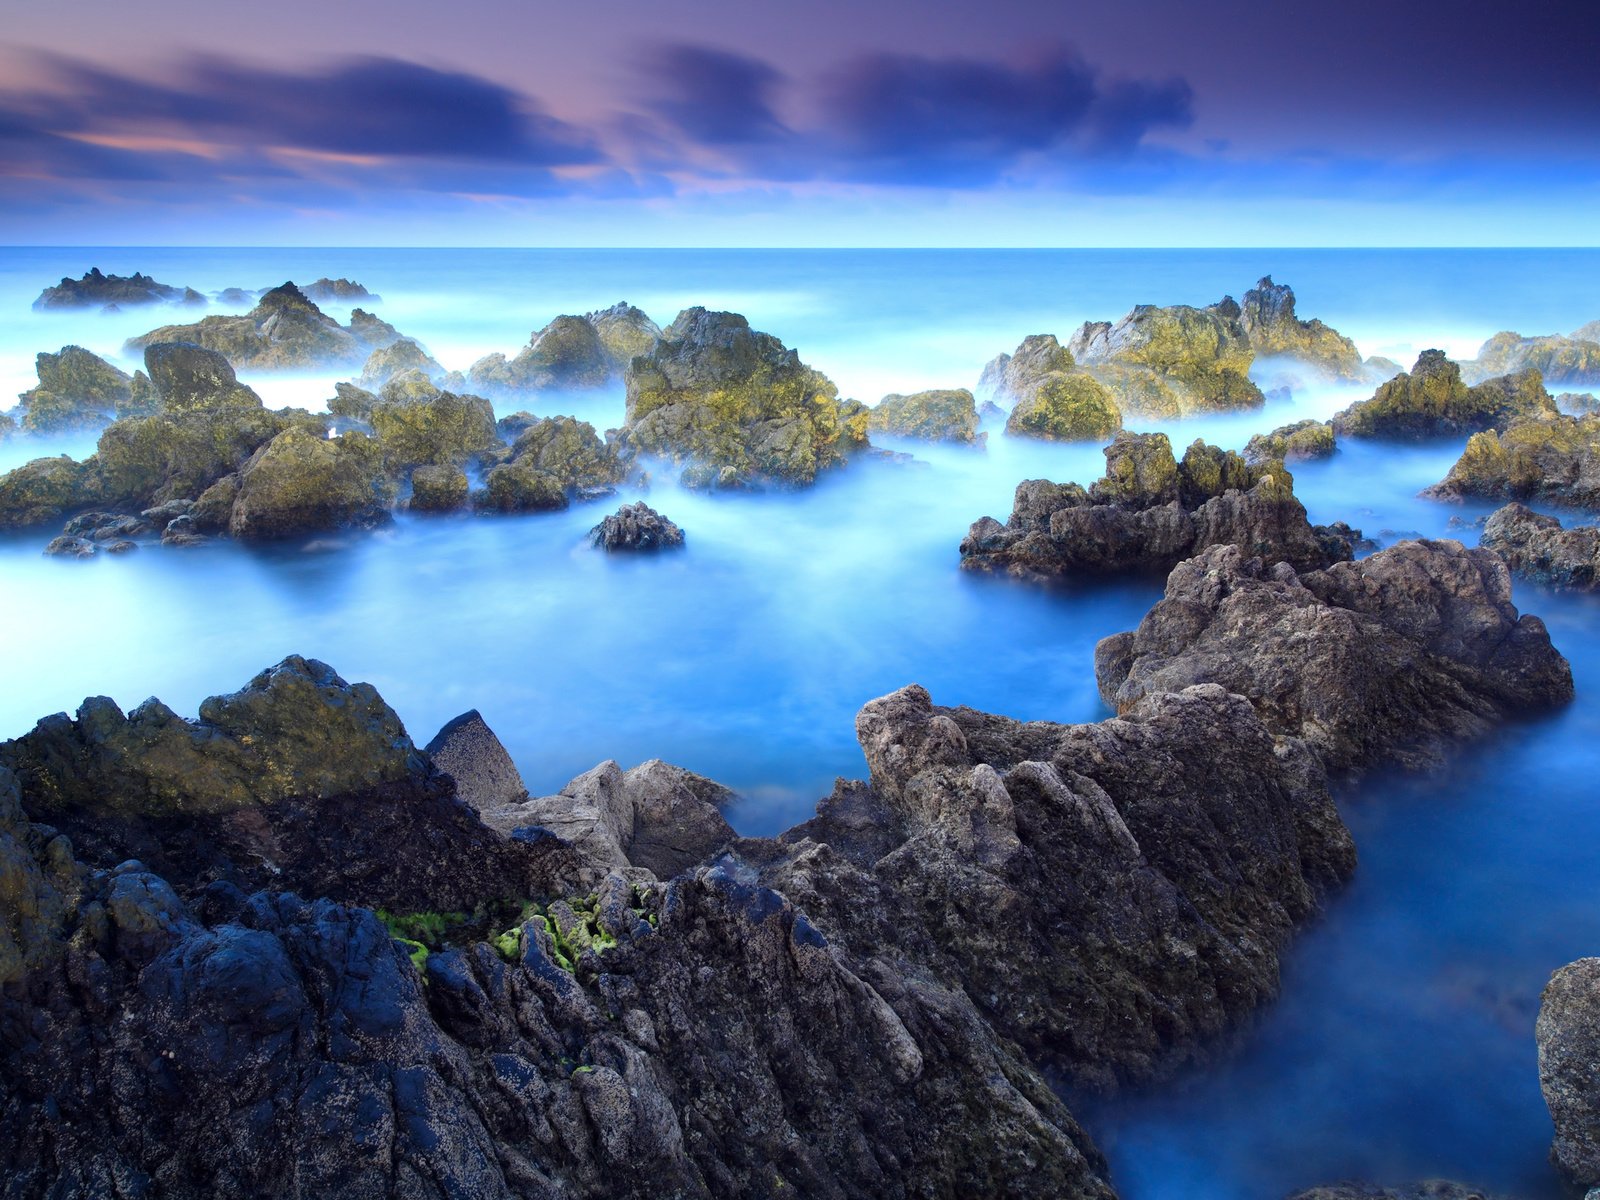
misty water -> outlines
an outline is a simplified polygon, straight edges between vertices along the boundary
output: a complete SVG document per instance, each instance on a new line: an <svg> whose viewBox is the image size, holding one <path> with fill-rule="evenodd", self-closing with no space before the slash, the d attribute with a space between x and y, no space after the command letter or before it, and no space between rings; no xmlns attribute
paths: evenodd
<svg viewBox="0 0 1600 1200"><path fill-rule="evenodd" d="M956 546L974 518L1008 515L1014 485L1025 477L1090 482L1104 466L1099 447L1017 442L991 426L987 450L884 443L916 454L916 462L859 461L802 494L707 496L679 490L660 473L644 497L687 530L688 551L656 559L613 561L586 547L583 534L618 501L519 518L400 519L388 532L309 547L158 549L82 562L44 559L39 534L0 539L0 611L6 623L0 738L99 693L128 707L154 693L183 713L291 652L318 657L379 688L420 743L459 711L476 706L510 749L531 789L547 793L601 760L663 758L721 780L743 796L731 818L742 833L773 833L805 817L836 776L864 773L853 718L864 701L915 680L944 702L1034 719L1087 722L1107 715L1093 685L1092 654L1098 638L1134 626L1160 592L1159 580L1044 589L960 573ZM1518 605L1543 616L1575 669L1576 704L1462 749L1446 772L1424 778L1374 779L1340 797L1361 856L1357 876L1286 955L1283 994L1220 1066L1114 1102L1081 1108L1125 1198L1259 1198L1334 1179L1460 1178L1534 1199L1561 1194L1545 1158L1551 1132L1537 1084L1532 1027L1539 991L1554 968L1599 949L1600 601L1517 587ZM41 286L94 266L209 291L347 275L384 296L373 309L455 369L494 349L511 353L551 317L631 300L664 324L689 303L741 311L861 400L936 386L974 386L984 361L1033 332L1068 334L1084 319L1115 319L1136 302L1205 304L1269 274L1296 287L1301 309L1405 365L1425 346L1468 357L1497 329L1562 333L1600 316L1600 253L1589 251L831 252L827 251L0 250L0 395L31 386L33 354L75 342L117 360L123 339L189 315L178 309L64 316L29 311ZM1489 511L1416 499L1458 456L1459 443L1405 449L1346 443L1332 460L1296 467L1296 488L1316 521L1348 520L1384 544L1415 535L1477 537L1449 522ZM1306 389L1258 414L1167 425L1178 450L1196 437L1238 449L1252 432L1336 410L1368 392ZM621 387L595 394L531 396L498 409L575 414L603 429L623 419ZM336 377L244 374L271 405L322 406ZM41 442L0 443L0 468L42 453L90 453L93 439Z"/></svg>

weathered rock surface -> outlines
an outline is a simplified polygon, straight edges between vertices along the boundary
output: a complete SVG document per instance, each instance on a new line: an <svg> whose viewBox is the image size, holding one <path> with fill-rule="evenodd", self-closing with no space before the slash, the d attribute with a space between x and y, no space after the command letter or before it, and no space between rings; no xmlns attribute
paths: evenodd
<svg viewBox="0 0 1600 1200"><path fill-rule="evenodd" d="M1332 418L1333 429L1340 435L1405 440L1420 440L1465 434L1502 426L1516 417L1527 415L1555 415L1557 410L1536 369L1487 380L1471 387L1463 380L1461 368L1437 350L1424 350L1410 372L1401 374L1381 385L1371 399L1355 403Z"/></svg>
<svg viewBox="0 0 1600 1200"><path fill-rule="evenodd" d="M419 370L432 382L442 387L462 388L461 376L447 371L414 338L402 337L388 345L377 348L369 355L356 382L361 389L376 391L402 372Z"/></svg>
<svg viewBox="0 0 1600 1200"><path fill-rule="evenodd" d="M1600 957L1579 959L1555 972L1544 990L1536 1026L1540 1085L1556 1130L1550 1158L1570 1181L1584 1187L1600 1185Z"/></svg>
<svg viewBox="0 0 1600 1200"><path fill-rule="evenodd" d="M566 508L572 497L593 498L614 493L614 486L627 478L630 471L612 446L602 440L591 425L568 416L537 419L525 426L512 447L510 460L493 468L485 478L485 487L473 497L476 507L503 512L531 511Z"/></svg>
<svg viewBox="0 0 1600 1200"><path fill-rule="evenodd" d="M1246 462L1257 464L1276 461L1282 463L1320 459L1332 455L1336 450L1336 437L1331 423L1312 420L1302 420L1250 438L1244 450Z"/></svg>
<svg viewBox="0 0 1600 1200"><path fill-rule="evenodd" d="M424 465L464 465L503 448L490 401L482 397L443 391L412 370L393 378L384 387L378 399L367 408L366 421L372 428L388 470L400 472Z"/></svg>
<svg viewBox="0 0 1600 1200"><path fill-rule="evenodd" d="M834 385L771 335L752 331L743 316L691 308L680 314L650 353L634 359L627 372L627 422L618 440L628 454L655 456L693 465L684 481L696 486L747 487L775 484L809 485L820 472L843 463L848 454L867 445L868 408L853 402L839 402Z"/></svg>
<svg viewBox="0 0 1600 1200"><path fill-rule="evenodd" d="M1501 556L1512 571L1547 586L1593 591L1600 586L1600 527L1591 524L1565 529L1557 519L1536 513L1519 503L1512 503L1494 512L1485 524L1481 544Z"/></svg>
<svg viewBox="0 0 1600 1200"><path fill-rule="evenodd" d="M481 359L468 369L468 385L483 390L521 391L557 388L578 389L601 387L614 375L615 363L595 327L584 317L565 315L558 317L532 335L528 345L512 358L494 354Z"/></svg>
<svg viewBox="0 0 1600 1200"><path fill-rule="evenodd" d="M511 756L475 708L447 722L426 746L426 752L437 768L455 779L457 795L478 812L520 803L528 798L527 790Z"/></svg>
<svg viewBox="0 0 1600 1200"><path fill-rule="evenodd" d="M53 354L43 352L35 356L39 385L19 395L22 431L34 434L47 434L96 428L130 412L133 407L132 381L128 375L82 347L70 345Z"/></svg>
<svg viewBox="0 0 1600 1200"><path fill-rule="evenodd" d="M261 408L261 401L253 390L239 383L232 365L224 354L191 342L163 341L151 343L144 348L144 360L151 384L165 413L176 413L232 407Z"/></svg>
<svg viewBox="0 0 1600 1200"><path fill-rule="evenodd" d="M1081 373L1058 373L1039 382L1016 402L1009 415L1005 426L1007 434L1065 441L1095 441L1109 437L1122 427L1122 410L1108 389L1092 375Z"/></svg>
<svg viewBox="0 0 1600 1200"><path fill-rule="evenodd" d="M1499 723L1567 703L1573 695L1572 672L1538 617L1516 612L1506 565L1491 550L1467 550L1455 541L1407 541L1362 560L1298 574L1286 563L1271 565L1234 545L1215 545L1173 569L1164 596L1134 631L1105 638L1095 652L1100 694L1119 712L1133 711L1146 697L1213 682L1250 699L1270 731L1306 741L1330 773L1344 775L1387 762L1414 769L1435 765L1449 744L1482 736Z"/></svg>
<svg viewBox="0 0 1600 1200"><path fill-rule="evenodd" d="M275 540L349 528L369 528L387 522L392 499L377 444L360 434L347 434L331 439L291 426L255 452L238 473L237 489L228 523L229 534L241 540Z"/></svg>
<svg viewBox="0 0 1600 1200"><path fill-rule="evenodd" d="M400 337L392 327L360 309L354 310L349 326L343 326L323 312L290 281L265 293L247 315L211 315L192 325L165 326L127 342L130 351L160 342L192 342L223 354L233 366L260 369L288 369L361 365L375 348L388 345Z"/></svg>
<svg viewBox="0 0 1600 1200"><path fill-rule="evenodd" d="M140 305L165 302L204 305L206 299L193 289L161 284L149 276L137 272L131 276L105 275L96 266L76 280L64 277L58 285L45 288L33 304L33 309L42 311L92 307Z"/></svg>
<svg viewBox="0 0 1600 1200"><path fill-rule="evenodd" d="M971 444L985 440L978 430L979 419L974 395L965 389L923 391L912 395L890 394L882 398L869 414L869 430L890 435L932 441L947 441Z"/></svg>
<svg viewBox="0 0 1600 1200"><path fill-rule="evenodd" d="M412 511L434 513L458 512L468 507L470 502L470 484L466 473L459 467L450 465L419 466L411 475L412 492L407 505Z"/></svg>
<svg viewBox="0 0 1600 1200"><path fill-rule="evenodd" d="M626 302L620 302L607 309L590 312L584 317L593 327L620 374L636 356L648 355L662 335L660 327L642 310Z"/></svg>
<svg viewBox="0 0 1600 1200"><path fill-rule="evenodd" d="M364 301L375 302L380 301L381 297L371 292L364 286L353 280L345 278L331 279L327 277L321 277L306 287L303 292L312 301Z"/></svg>
<svg viewBox="0 0 1600 1200"><path fill-rule="evenodd" d="M1265 402L1260 389L1247 377L1255 355L1240 320L1239 306L1228 300L1206 307L1138 305L1115 323L1085 322L1066 345L1078 366L1096 376L1111 392L1124 413L1157 416L1254 410Z"/></svg>
<svg viewBox="0 0 1600 1200"><path fill-rule="evenodd" d="M606 517L589 532L590 545L608 552L647 552L680 548L685 545L685 536L680 527L644 503L640 501L621 507L616 513Z"/></svg>
<svg viewBox="0 0 1600 1200"><path fill-rule="evenodd" d="M1475 498L1534 500L1547 503L1592 509L1600 508L1600 413L1579 417L1538 415L1513 420L1500 429L1474 434L1444 480L1423 491L1426 497L1447 500Z"/></svg>
<svg viewBox="0 0 1600 1200"><path fill-rule="evenodd" d="M1295 295L1289 286L1275 284L1269 275L1244 293L1240 306L1239 321L1256 358L1285 357L1314 368L1319 375L1328 380L1348 382L1365 382L1371 376L1353 342L1317 318L1306 322L1297 316Z"/></svg>
<svg viewBox="0 0 1600 1200"><path fill-rule="evenodd" d="M1279 463L1251 465L1238 455L1196 441L1178 462L1166 435L1122 433L1105 450L1108 474L1086 491L1078 485L1032 480L1018 485L1011 519L1004 525L987 516L974 523L960 547L963 570L1003 572L1018 578L1164 572L1209 545L1230 544L1302 567L1321 567L1351 556L1350 542L1334 531L1312 526L1292 490L1292 479Z"/></svg>
<svg viewBox="0 0 1600 1200"><path fill-rule="evenodd" d="M1286 1200L1512 1200L1512 1198L1453 1181L1439 1180L1427 1180L1413 1184L1388 1187L1371 1184L1349 1183L1317 1187L1295 1193Z"/></svg>
<svg viewBox="0 0 1600 1200"><path fill-rule="evenodd" d="M1077 363L1052 333L1027 336L1014 353L998 355L986 365L979 383L979 390L988 393L997 400L1014 402L1028 394L1052 375L1073 371Z"/></svg>
<svg viewBox="0 0 1600 1200"><path fill-rule="evenodd" d="M1480 349L1477 359L1462 364L1463 375L1470 383L1532 369L1539 371L1544 378L1555 383L1585 387L1600 383L1600 321L1578 330L1572 336L1552 335L1525 337L1513 332L1502 332L1489 339Z"/></svg>
<svg viewBox="0 0 1600 1200"><path fill-rule="evenodd" d="M93 468L63 456L34 459L0 477L0 529L20 529L52 522L92 501Z"/></svg>

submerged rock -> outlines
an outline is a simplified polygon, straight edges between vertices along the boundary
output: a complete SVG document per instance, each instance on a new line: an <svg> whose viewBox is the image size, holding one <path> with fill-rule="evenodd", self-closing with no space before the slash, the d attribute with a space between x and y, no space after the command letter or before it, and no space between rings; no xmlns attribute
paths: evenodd
<svg viewBox="0 0 1600 1200"><path fill-rule="evenodd" d="M1591 509L1600 508L1600 413L1579 417L1541 415L1513 420L1499 431L1491 430L1473 436L1444 480L1422 492L1429 498L1448 500L1475 498L1532 500Z"/></svg>
<svg viewBox="0 0 1600 1200"><path fill-rule="evenodd" d="M1547 586L1593 591L1600 586L1600 527L1591 524L1564 529L1560 521L1534 512L1517 502L1495 511L1485 524L1481 544L1501 556L1512 571Z"/></svg>
<svg viewBox="0 0 1600 1200"><path fill-rule="evenodd" d="M1349 1183L1318 1187L1294 1193L1286 1200L1512 1200L1512 1198L1453 1181L1441 1180L1427 1180L1413 1184L1388 1187L1371 1184Z"/></svg>
<svg viewBox="0 0 1600 1200"><path fill-rule="evenodd" d="M1292 479L1279 463L1251 465L1238 455L1195 441L1179 463L1165 434L1121 434L1106 448L1107 474L1088 491L1077 485L1028 480L1018 486L1011 519L1004 525L986 516L973 525L959 547L964 571L1002 571L1017 578L1164 572L1209 545L1231 544L1302 567L1319 567L1351 557L1350 541L1334 531L1312 526L1292 490Z"/></svg>
<svg viewBox="0 0 1600 1200"><path fill-rule="evenodd" d="M131 276L105 275L96 266L76 280L64 276L58 285L45 288L32 305L36 311L112 306L117 307L158 303L181 303L193 305L205 305L205 298L193 289L163 284L146 275L137 272Z"/></svg>
<svg viewBox="0 0 1600 1200"><path fill-rule="evenodd" d="M1472 433L1504 425L1515 417L1534 414L1555 415L1556 409L1537 370L1527 370L1469 387L1462 377L1461 368L1437 350L1424 350L1409 374L1402 374L1381 385L1371 399L1351 405L1333 418L1332 424L1338 435L1384 438L1394 440L1419 440Z"/></svg>
<svg viewBox="0 0 1600 1200"><path fill-rule="evenodd" d="M35 357L39 385L19 396L22 413L20 423L22 431L33 434L61 433L99 427L128 412L133 405L132 381L128 375L81 346L68 345L55 354L41 353Z"/></svg>
<svg viewBox="0 0 1600 1200"><path fill-rule="evenodd" d="M903 437L934 441L949 441L969 444L982 441L984 436L978 432L979 419L974 395L965 389L925 391L909 395L893 394L884 396L870 412L868 424L872 431Z"/></svg>
<svg viewBox="0 0 1600 1200"><path fill-rule="evenodd" d="M96 546L92 540L79 536L63 535L55 538L46 546L44 553L49 556L80 559L93 557L96 552Z"/></svg>
<svg viewBox="0 0 1600 1200"><path fill-rule="evenodd" d="M866 447L869 410L853 402L839 402L834 385L771 335L752 331L743 316L691 308L680 314L651 352L632 361L627 374L627 422L618 439L629 454L658 456L700 468L690 482L719 487L757 487L770 484L809 485L823 471L843 463L850 452Z"/></svg>
<svg viewBox="0 0 1600 1200"><path fill-rule="evenodd" d="M685 535L676 524L640 501L622 507L593 528L588 535L591 545L609 552L647 552L684 547Z"/></svg>
<svg viewBox="0 0 1600 1200"><path fill-rule="evenodd" d="M1331 773L1343 775L1390 762L1411 769L1436 765L1449 744L1481 737L1498 723L1565 704L1573 697L1572 672L1538 617L1516 612L1507 566L1491 550L1467 550L1455 541L1407 541L1362 560L1298 574L1288 563L1270 564L1235 545L1215 545L1173 569L1163 598L1133 631L1102 640L1095 654L1100 695L1119 712L1133 711L1145 697L1214 682L1250 700L1273 733L1305 740Z"/></svg>
<svg viewBox="0 0 1600 1200"><path fill-rule="evenodd" d="M1600 1082L1600 958L1582 958L1556 971L1545 988L1536 1025L1540 1086L1556 1130L1550 1157L1564 1176L1582 1188L1600 1185Z"/></svg>

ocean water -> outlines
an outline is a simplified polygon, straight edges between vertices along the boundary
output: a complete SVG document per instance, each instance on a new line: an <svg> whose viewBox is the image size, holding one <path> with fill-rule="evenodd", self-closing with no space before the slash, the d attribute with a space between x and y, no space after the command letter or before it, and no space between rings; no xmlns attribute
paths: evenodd
<svg viewBox="0 0 1600 1200"><path fill-rule="evenodd" d="M584 546L584 535L615 503L520 518L401 519L387 533L315 546L160 551L80 563L44 559L39 534L0 538L0 616L8 633L0 680L0 738L99 693L128 707L154 693L183 713L291 652L319 657L379 688L420 743L464 708L480 708L536 791L550 791L602 759L664 758L724 781L744 797L731 817L744 833L772 833L805 817L836 776L864 773L852 720L864 701L915 680L945 704L963 703L1027 719L1093 720L1105 715L1091 676L1095 641L1135 624L1161 591L1157 580L1044 589L961 574L956 545L973 519L1008 516L1013 487L1024 478L1093 480L1104 465L1099 449L1011 441L995 428L985 450L908 445L915 463L858 462L802 494L706 497L658 479L643 496L687 530L689 550L652 561L611 561ZM1557 966L1600 949L1600 648L1600 601L1518 588L1518 604L1545 617L1578 676L1576 704L1468 747L1437 777L1372 780L1340 798L1362 856L1357 878L1288 954L1282 995L1222 1067L1084 1112L1125 1198L1249 1200L1341 1178L1459 1177L1536 1200L1561 1194L1545 1158L1551 1128L1538 1093L1532 1027L1540 987ZM191 315L179 309L60 316L29 311L40 287L94 266L209 291L350 275L384 297L372 308L456 369L493 350L512 352L551 317L631 300L664 324L689 303L741 311L861 400L933 386L974 386L985 361L1035 331L1067 336L1084 319L1114 319L1136 302L1205 304L1269 274L1296 287L1301 308L1405 366L1426 346L1468 357L1494 331L1565 332L1600 315L1600 251L873 252L124 249L0 249L0 395L31 386L33 354L76 342L115 359L125 338ZM1314 521L1348 520L1385 544L1413 535L1477 537L1450 522L1489 511L1416 499L1458 456L1459 443L1399 449L1357 444L1295 474ZM1334 411L1368 392L1316 388L1253 415L1167 425L1178 449L1197 436L1236 449L1255 431ZM624 409L620 388L501 405L617 425ZM320 407L336 376L243 375L271 403ZM41 453L89 453L91 441L0 444L0 469Z"/></svg>

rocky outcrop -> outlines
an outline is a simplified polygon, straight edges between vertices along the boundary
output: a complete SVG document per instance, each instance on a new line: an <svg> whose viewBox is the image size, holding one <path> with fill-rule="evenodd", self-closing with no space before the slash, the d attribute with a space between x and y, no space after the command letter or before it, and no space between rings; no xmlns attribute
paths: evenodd
<svg viewBox="0 0 1600 1200"><path fill-rule="evenodd" d="M414 339L403 337L390 344L373 350L356 382L361 389L375 391L403 372L418 370L431 382L439 386L460 388L464 385L459 373L448 372Z"/></svg>
<svg viewBox="0 0 1600 1200"><path fill-rule="evenodd" d="M377 444L360 434L347 434L331 439L291 426L255 452L237 474L237 487L228 522L228 532L237 539L251 541L279 540L350 528L370 528L387 522L392 498Z"/></svg>
<svg viewBox="0 0 1600 1200"><path fill-rule="evenodd" d="M1545 586L1586 590L1600 589L1600 527L1591 524L1564 529L1558 519L1539 514L1518 503L1513 503L1494 512L1485 524L1481 544L1501 556L1512 571Z"/></svg>
<svg viewBox="0 0 1600 1200"><path fill-rule="evenodd" d="M1095 654L1100 694L1119 712L1134 711L1145 698L1212 682L1249 699L1274 734L1303 739L1332 774L1345 775L1387 762L1414 769L1435 765L1447 745L1480 737L1503 721L1565 704L1573 695L1572 673L1539 618L1516 612L1507 566L1491 550L1468 550L1455 541L1407 541L1362 560L1298 574L1288 563L1270 564L1235 545L1215 545L1173 569L1164 596L1134 631L1103 639Z"/></svg>
<svg viewBox="0 0 1600 1200"><path fill-rule="evenodd" d="M1336 437L1331 423L1312 420L1302 420L1250 438L1243 451L1246 461L1253 464L1276 462L1284 463L1319 459L1331 456L1336 450Z"/></svg>
<svg viewBox="0 0 1600 1200"><path fill-rule="evenodd" d="M93 467L63 456L35 459L0 476L0 529L23 529L59 520L68 513L92 503L95 493Z"/></svg>
<svg viewBox="0 0 1600 1200"><path fill-rule="evenodd" d="M327 277L321 277L306 287L303 294L313 301L334 301L339 302L356 301L379 302L381 298L356 281L345 278L331 279Z"/></svg>
<svg viewBox="0 0 1600 1200"><path fill-rule="evenodd" d="M627 478L630 471L611 445L602 440L591 425L566 416L536 420L525 427L512 446L510 460L493 468L485 478L485 487L473 497L476 507L503 512L532 511L565 508L573 496L590 500L614 493L614 486Z"/></svg>
<svg viewBox="0 0 1600 1200"><path fill-rule="evenodd" d="M1244 293L1240 304L1239 323L1256 358L1287 358L1311 368L1323 379L1338 382L1367 382L1371 376L1354 342L1319 320L1302 320L1296 314L1296 300L1293 290L1287 285L1275 284L1269 275Z"/></svg>
<svg viewBox="0 0 1600 1200"><path fill-rule="evenodd" d="M1070 372L1077 366L1074 359L1053 334L1027 336L1013 353L1000 355L986 364L979 382L979 390L998 400L1014 402L1028 394L1052 375Z"/></svg>
<svg viewBox="0 0 1600 1200"><path fill-rule="evenodd" d="M360 366L375 348L389 345L400 337L392 327L360 309L353 311L350 324L344 327L321 310L290 281L265 293L247 315L211 315L192 325L166 326L129 341L125 347L132 352L158 342L192 342L224 355L233 366L257 369L293 369Z"/></svg>
<svg viewBox="0 0 1600 1200"><path fill-rule="evenodd" d="M153 342L145 347L143 357L151 384L159 400L162 411L173 414L231 407L260 408L260 398L253 390L238 382L233 366L224 354L194 343L179 342Z"/></svg>
<svg viewBox="0 0 1600 1200"><path fill-rule="evenodd" d="M372 429L388 470L399 473L423 465L463 465L503 449L491 402L483 397L443 391L416 372L407 372L386 383L378 399L367 408L366 420Z"/></svg>
<svg viewBox="0 0 1600 1200"><path fill-rule="evenodd" d="M619 373L625 370L634 358L649 354L662 334L660 327L642 310L625 302L620 302L608 308L587 313L584 318L593 327Z"/></svg>
<svg viewBox="0 0 1600 1200"><path fill-rule="evenodd" d="M1529 500L1590 509L1600 508L1600 413L1581 417L1543 415L1512 420L1509 424L1473 436L1444 480L1423 491L1426 497L1445 500L1472 498Z"/></svg>
<svg viewBox="0 0 1600 1200"><path fill-rule="evenodd" d="M454 778L458 797L480 812L520 803L528 798L527 790L510 755L475 708L446 723L426 746L426 752L437 768Z"/></svg>
<svg viewBox="0 0 1600 1200"><path fill-rule="evenodd" d="M130 276L104 275L97 266L76 280L64 276L58 285L45 288L33 304L35 311L48 311L113 306L121 307L160 303L205 304L205 298L194 289L162 284L150 277L137 272Z"/></svg>
<svg viewBox="0 0 1600 1200"><path fill-rule="evenodd" d="M1058 373L1043 380L1030 389L1012 408L1005 426L1006 434L1064 441L1097 441L1110 436L1122 427L1122 411L1109 390L1093 376L1080 373Z"/></svg>
<svg viewBox="0 0 1600 1200"><path fill-rule="evenodd" d="M870 411L868 425L872 432L930 441L945 441L969 444L982 442L986 436L978 432L979 419L974 395L966 389L924 391L909 395L887 394Z"/></svg>
<svg viewBox="0 0 1600 1200"><path fill-rule="evenodd" d="M135 408L131 377L81 346L69 345L54 354L40 352L35 359L39 385L19 395L21 413L20 424L22 431L36 435L69 432L100 427L123 415L129 415Z"/></svg>
<svg viewBox="0 0 1600 1200"><path fill-rule="evenodd" d="M560 316L532 335L527 346L511 359L497 353L481 359L470 367L467 376L469 386L487 391L515 391L553 389L583 389L603 386L612 378L615 364L595 328L587 319L577 316Z"/></svg>
<svg viewBox="0 0 1600 1200"><path fill-rule="evenodd" d="M869 410L854 402L839 402L835 386L770 334L755 332L741 315L692 308L680 314L650 353L633 360L626 375L627 421L618 441L627 454L658 457L690 465L683 481L692 486L729 488L811 484L820 472L843 463L852 451L866 447Z"/></svg>
<svg viewBox="0 0 1600 1200"><path fill-rule="evenodd" d="M1253 410L1265 403L1261 392L1248 377L1255 354L1240 322L1239 306L1228 300L1206 307L1138 305L1115 324L1100 322L1084 323L1066 345L1077 366L1095 376L1108 388L1124 413L1153 417Z"/></svg>
<svg viewBox="0 0 1600 1200"><path fill-rule="evenodd" d="M1178 462L1165 434L1122 433L1106 448L1107 474L1087 491L1077 485L1031 480L1018 485L1011 519L1004 525L987 516L974 523L960 547L963 570L1002 572L1017 578L1164 572L1208 546L1228 544L1302 567L1321 567L1351 556L1350 542L1334 531L1312 526L1292 490L1292 479L1279 463L1249 465L1239 455L1196 441Z"/></svg>
<svg viewBox="0 0 1600 1200"><path fill-rule="evenodd" d="M1573 1183L1583 1188L1600 1185L1600 1037L1600 957L1579 959L1555 972L1544 990L1536 1026L1540 1085L1556 1131L1550 1155L1557 1168Z"/></svg>
<svg viewBox="0 0 1600 1200"><path fill-rule="evenodd" d="M406 507L415 512L438 513L458 512L468 507L470 502L470 482L464 470L454 465L419 466L411 475L412 492Z"/></svg>
<svg viewBox="0 0 1600 1200"><path fill-rule="evenodd" d="M648 552L682 548L685 544L685 535L679 526L641 501L622 506L615 514L607 516L588 534L591 545L608 553L627 552Z"/></svg>
<svg viewBox="0 0 1600 1200"><path fill-rule="evenodd" d="M1545 380L1564 385L1586 387L1600 383L1600 321L1578 330L1570 336L1552 335L1525 337L1513 332L1497 333L1480 347L1477 359L1462 364L1463 376L1474 383L1495 377L1530 370L1537 370Z"/></svg>
<svg viewBox="0 0 1600 1200"><path fill-rule="evenodd" d="M1332 423L1338 435L1404 440L1421 440L1461 435L1504 426L1515 417L1527 415L1555 416L1556 408L1536 369L1492 379L1471 387L1463 380L1461 368L1437 350L1424 350L1411 370L1381 385L1372 398L1352 405L1334 417Z"/></svg>

